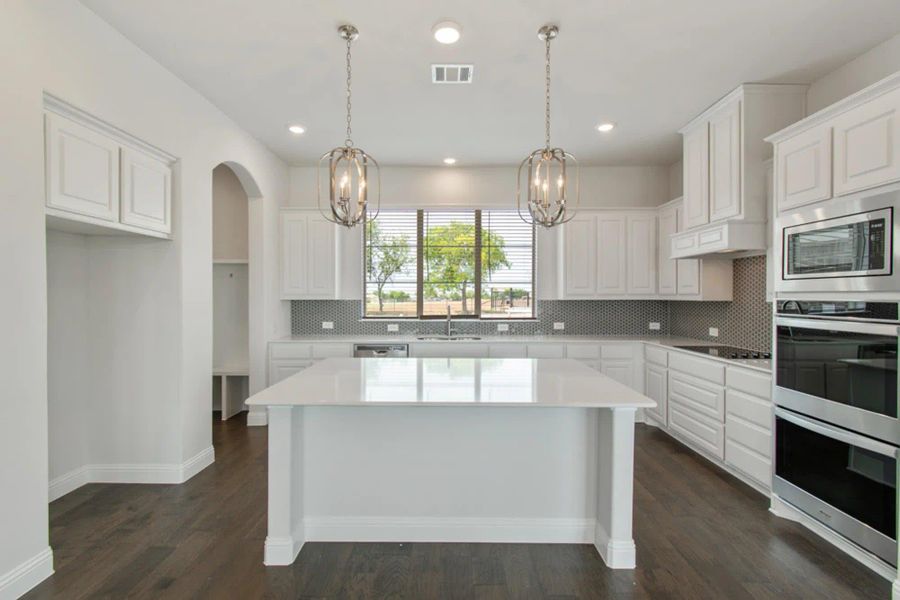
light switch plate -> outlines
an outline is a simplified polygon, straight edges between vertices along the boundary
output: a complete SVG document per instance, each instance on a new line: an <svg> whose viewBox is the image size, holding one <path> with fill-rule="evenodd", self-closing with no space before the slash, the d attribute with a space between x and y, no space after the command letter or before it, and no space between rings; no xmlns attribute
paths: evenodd
<svg viewBox="0 0 900 600"><path fill-rule="evenodd" d="M563 322L554 322L553 325L553 329L556 330L564 330L565 328L565 323Z"/></svg>
<svg viewBox="0 0 900 600"><path fill-rule="evenodd" d="M713 337L717 337L719 336L719 332L718 328L713 327L709 327L709 336Z"/></svg>
<svg viewBox="0 0 900 600"><path fill-rule="evenodd" d="M661 329L660 323L656 322L650 322L649 325L649 330L652 330L657 331Z"/></svg>
<svg viewBox="0 0 900 600"><path fill-rule="evenodd" d="M323 321L322 324L322 329L329 330L333 330L334 328L334 323L329 321Z"/></svg>
<svg viewBox="0 0 900 600"><path fill-rule="evenodd" d="M399 330L399 324L387 324L387 331L390 332L398 332Z"/></svg>
<svg viewBox="0 0 900 600"><path fill-rule="evenodd" d="M498 323L497 326L497 331L500 332L508 332L509 330L509 324L505 323Z"/></svg>

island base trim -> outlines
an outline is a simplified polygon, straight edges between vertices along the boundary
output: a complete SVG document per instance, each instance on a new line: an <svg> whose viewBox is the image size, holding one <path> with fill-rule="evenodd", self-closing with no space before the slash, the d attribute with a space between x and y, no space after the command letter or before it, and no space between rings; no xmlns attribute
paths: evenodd
<svg viewBox="0 0 900 600"><path fill-rule="evenodd" d="M633 539L610 539L605 530L598 524L597 524L593 541L594 545L604 562L609 568L616 569L634 569L636 566L636 546Z"/></svg>
<svg viewBox="0 0 900 600"><path fill-rule="evenodd" d="M292 564L295 560L303 546L304 542L291 537L281 538L266 537L264 549L264 566L284 566Z"/></svg>
<svg viewBox="0 0 900 600"><path fill-rule="evenodd" d="M571 543L576 544L591 543L596 522L592 519L564 518L456 518L426 517L343 517L308 517L304 519L304 529L307 541L338 542L437 542L506 543Z"/></svg>

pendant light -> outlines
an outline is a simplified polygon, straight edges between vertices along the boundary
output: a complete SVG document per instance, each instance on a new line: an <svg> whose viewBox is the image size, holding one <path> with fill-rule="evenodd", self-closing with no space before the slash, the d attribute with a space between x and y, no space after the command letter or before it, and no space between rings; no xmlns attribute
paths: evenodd
<svg viewBox="0 0 900 600"><path fill-rule="evenodd" d="M375 159L360 148L354 147L351 135L351 46L360 34L354 25L343 25L337 29L340 36L346 43L346 137L344 145L326 152L319 161L317 172L317 205L324 218L333 223L351 228L368 218L373 219L377 216L380 206L380 170ZM322 205L322 174L327 169L329 211L324 211ZM375 194L375 213L367 217L368 199L370 194ZM375 190L372 189L373 178Z"/></svg>
<svg viewBox="0 0 900 600"><path fill-rule="evenodd" d="M545 25L538 30L538 36L545 44L545 146L531 153L520 164L517 175L517 207L519 215L526 223L538 225L549 228L568 222L574 217L580 200L580 176L578 163L574 156L560 148L552 148L550 138L550 43L558 34L558 27L554 25ZM574 191L574 204L568 202ZM574 174L574 190L572 188ZM523 210L523 195L525 206Z"/></svg>

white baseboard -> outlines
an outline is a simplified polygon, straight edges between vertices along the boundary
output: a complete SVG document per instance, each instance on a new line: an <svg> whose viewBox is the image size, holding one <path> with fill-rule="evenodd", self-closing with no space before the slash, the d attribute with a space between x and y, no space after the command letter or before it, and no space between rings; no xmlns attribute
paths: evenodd
<svg viewBox="0 0 900 600"><path fill-rule="evenodd" d="M88 483L168 484L179 484L185 482L214 462L214 448L209 446L183 463L179 464L90 464L78 468L52 480L49 485L49 500L53 501Z"/></svg>
<svg viewBox="0 0 900 600"><path fill-rule="evenodd" d="M51 548L49 546L36 555L8 572L0 576L0 600L13 600L20 597L53 574L53 557Z"/></svg>
<svg viewBox="0 0 900 600"><path fill-rule="evenodd" d="M264 565L269 566L283 566L292 564L302 548L304 542L291 537L279 538L267 537L264 546Z"/></svg>
<svg viewBox="0 0 900 600"><path fill-rule="evenodd" d="M576 519L484 518L383 517L312 517L304 519L304 532L306 541L408 542L484 542L507 543L592 543L595 519Z"/></svg>
<svg viewBox="0 0 900 600"><path fill-rule="evenodd" d="M860 547L783 500L775 494L771 494L770 512L778 516L798 523L824 539L867 567L889 580L894 581L893 592L894 598L899 598L898 593L899 588L897 578L899 571L875 555Z"/></svg>
<svg viewBox="0 0 900 600"><path fill-rule="evenodd" d="M261 410L260 407L250 407L247 417L247 426L267 426L267 413L264 407Z"/></svg>
<svg viewBox="0 0 900 600"><path fill-rule="evenodd" d="M591 540L603 560L609 568L616 569L634 569L636 565L636 547L633 540L611 540L603 527L596 523L594 534L594 538Z"/></svg>

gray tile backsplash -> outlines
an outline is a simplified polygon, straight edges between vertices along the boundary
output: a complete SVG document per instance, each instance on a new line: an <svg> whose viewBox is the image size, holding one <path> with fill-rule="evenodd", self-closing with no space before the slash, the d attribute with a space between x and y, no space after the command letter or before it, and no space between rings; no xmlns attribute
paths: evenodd
<svg viewBox="0 0 900 600"><path fill-rule="evenodd" d="M709 340L756 350L768 350L771 343L771 309L765 298L765 257L753 257L734 260L734 302L693 302L649 300L577 301L538 301L536 320L524 322L504 321L510 324L509 332L498 334L496 323L489 321L454 321L453 327L461 334L488 335L677 335ZM291 302L292 334L297 335L387 335L386 323L399 324L398 335L443 333L444 321L386 320L361 320L361 300L303 300ZM708 337L708 327L717 327L721 333L718 338ZM322 321L330 321L335 325L333 330L322 330ZM660 331L650 331L648 327L650 322L660 323ZM565 330L553 330L554 322L565 322Z"/></svg>

